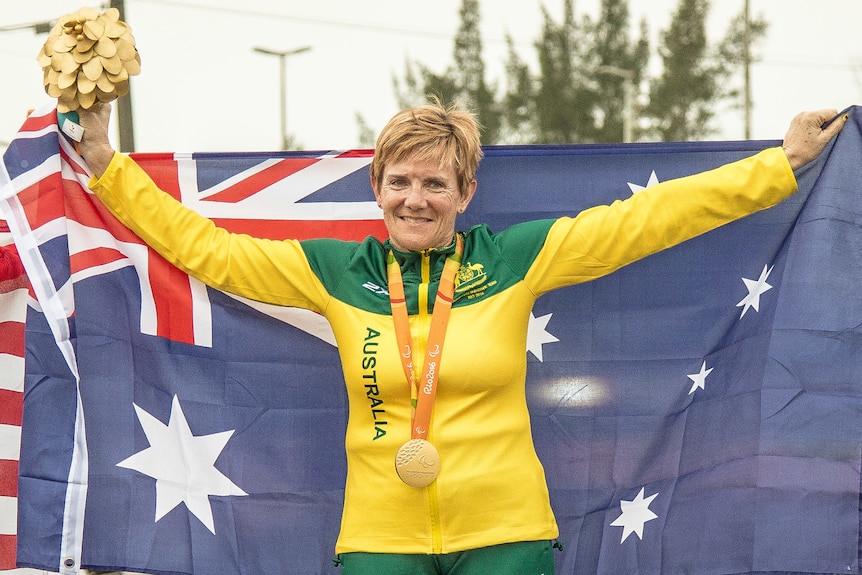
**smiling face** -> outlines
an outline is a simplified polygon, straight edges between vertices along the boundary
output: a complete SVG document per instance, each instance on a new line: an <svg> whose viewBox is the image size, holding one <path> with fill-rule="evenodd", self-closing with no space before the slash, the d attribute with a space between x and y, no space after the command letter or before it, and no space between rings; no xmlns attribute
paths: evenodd
<svg viewBox="0 0 862 575"><path fill-rule="evenodd" d="M385 167L379 183L372 178L371 182L378 205L382 208L386 227L393 245L403 251L419 251L447 246L453 241L456 216L464 211L475 193L476 181L472 181L462 193L458 188L458 181L454 168L441 167L439 162L408 160L391 164Z"/></svg>

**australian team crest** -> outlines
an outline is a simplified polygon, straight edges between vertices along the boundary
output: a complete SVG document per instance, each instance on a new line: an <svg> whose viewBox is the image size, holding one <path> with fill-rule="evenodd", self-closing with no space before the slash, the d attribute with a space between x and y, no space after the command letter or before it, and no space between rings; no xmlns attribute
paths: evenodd
<svg viewBox="0 0 862 575"><path fill-rule="evenodd" d="M469 299L473 299L480 296L497 281L487 282L488 277L484 270L484 265L480 263L471 263L469 261L461 265L456 275L455 297L460 298L465 296Z"/></svg>

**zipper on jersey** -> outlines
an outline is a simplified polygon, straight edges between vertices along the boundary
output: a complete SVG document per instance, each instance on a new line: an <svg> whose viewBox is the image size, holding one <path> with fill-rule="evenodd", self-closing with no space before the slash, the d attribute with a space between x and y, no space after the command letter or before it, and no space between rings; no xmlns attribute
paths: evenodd
<svg viewBox="0 0 862 575"><path fill-rule="evenodd" d="M417 378L421 375L424 365L425 352L430 328L431 316L429 312L429 307L431 272L431 250L422 251L420 279L417 296L418 311L413 332L414 350L414 358L422 358L418 361L414 361L414 368ZM436 481L427 487L427 491L429 510L429 520L431 532L432 553L437 554L442 553L442 530ZM433 424L429 433L429 440L433 445Z"/></svg>

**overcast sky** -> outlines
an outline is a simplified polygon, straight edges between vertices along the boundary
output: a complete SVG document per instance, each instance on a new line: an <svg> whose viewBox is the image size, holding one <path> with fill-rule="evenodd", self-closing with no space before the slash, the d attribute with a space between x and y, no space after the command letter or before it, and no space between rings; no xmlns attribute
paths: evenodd
<svg viewBox="0 0 862 575"><path fill-rule="evenodd" d="M131 25L142 60L142 74L132 79L136 151L253 151L280 148L279 58L253 52L254 46L283 51L310 45L311 51L287 58L287 131L307 150L349 149L358 146L357 112L376 132L396 110L392 78L403 76L406 60L418 61L441 73L452 60L452 41L459 22L460 0L415 1L411 0L242 0L125 0L127 22ZM800 110L862 104L862 43L858 38L858 24L862 19L862 2L855 0L750 0L753 15L763 14L771 24L767 41L758 49L764 60L753 68L753 139L780 139L793 115ZM36 56L46 38L28 29L8 30L13 25L54 19L86 5L68 0L32 0L25 2L4 2L0 19L0 57L6 77L0 97L0 142L10 141L28 110L47 101ZM534 40L540 36L542 4L558 19L564 0L481 0L484 59L489 71L488 80L502 86L506 33L512 35L522 59L531 63L535 58ZM653 39L666 27L678 0L630 0L633 21L646 16ZM714 41L722 35L731 16L741 10L744 0L714 0L709 25ZM741 139L744 135L742 113L724 111L720 117L722 130L717 139ZM600 0L575 0L576 11L595 14Z"/></svg>

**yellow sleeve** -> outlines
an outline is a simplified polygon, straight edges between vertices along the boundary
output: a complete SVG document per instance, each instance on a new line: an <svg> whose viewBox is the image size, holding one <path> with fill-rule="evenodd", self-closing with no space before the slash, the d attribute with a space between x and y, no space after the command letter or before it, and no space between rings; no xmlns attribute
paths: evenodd
<svg viewBox="0 0 862 575"><path fill-rule="evenodd" d="M102 177L90 179L89 187L118 219L169 262L209 286L255 300L280 305L306 308L323 313L328 297L324 288L312 271L298 240L276 241L229 233L159 189L149 176L130 157L116 152Z"/></svg>
<svg viewBox="0 0 862 575"><path fill-rule="evenodd" d="M675 245L737 219L776 204L797 191L796 179L782 148L771 148L745 159L705 172L661 183L608 206L598 206L584 211L573 218L561 218L551 228L543 248L527 274L526 281L536 295L558 288L595 279L644 257Z"/></svg>

